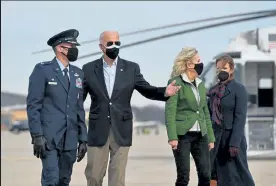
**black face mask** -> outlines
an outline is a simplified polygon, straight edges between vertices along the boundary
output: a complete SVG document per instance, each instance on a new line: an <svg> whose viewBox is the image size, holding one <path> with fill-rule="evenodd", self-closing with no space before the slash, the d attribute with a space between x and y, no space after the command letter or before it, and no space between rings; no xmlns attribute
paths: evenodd
<svg viewBox="0 0 276 186"><path fill-rule="evenodd" d="M63 53L67 58L70 62L73 62L77 60L78 56L78 48L67 48L68 51L66 56L64 53Z"/></svg>
<svg viewBox="0 0 276 186"><path fill-rule="evenodd" d="M203 63L197 63L199 64L195 64L194 68L198 75L202 75L201 74L203 70L203 66L204 67Z"/></svg>
<svg viewBox="0 0 276 186"><path fill-rule="evenodd" d="M220 71L218 75L217 76L220 81L223 82L227 80L228 80L229 76L229 73L225 71Z"/></svg>
<svg viewBox="0 0 276 186"><path fill-rule="evenodd" d="M112 48L109 48L111 49L106 48L106 54L109 58L114 60L115 59L116 59L119 53L119 48L114 48L116 47Z"/></svg>

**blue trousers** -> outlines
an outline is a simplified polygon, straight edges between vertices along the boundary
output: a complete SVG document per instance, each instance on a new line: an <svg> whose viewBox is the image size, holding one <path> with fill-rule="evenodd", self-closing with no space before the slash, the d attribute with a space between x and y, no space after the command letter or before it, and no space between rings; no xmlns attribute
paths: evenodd
<svg viewBox="0 0 276 186"><path fill-rule="evenodd" d="M63 150L64 144L64 139L63 137L57 148L52 150L47 150L46 152L46 156L42 161L42 167L41 185L44 186L69 186L71 179L72 172L73 166L76 160L76 155L77 151L75 150L65 151Z"/></svg>

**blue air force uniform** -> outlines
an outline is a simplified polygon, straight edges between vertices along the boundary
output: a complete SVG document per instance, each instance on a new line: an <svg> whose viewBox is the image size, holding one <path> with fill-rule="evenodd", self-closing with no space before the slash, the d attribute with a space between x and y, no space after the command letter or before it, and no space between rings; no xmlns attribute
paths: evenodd
<svg viewBox="0 0 276 186"><path fill-rule="evenodd" d="M38 63L35 67L29 79L29 86L27 100L27 111L31 136L33 139L39 136L43 136L46 140L45 147L46 145L45 157L41 158L43 168L41 182L42 186L68 186L71 179L73 165L76 160L78 143L86 143L87 139L87 128L85 124L85 113L83 105L83 86L82 82L84 76L82 70L71 64L64 70L65 68L61 62L56 58L51 61ZM48 44L53 47L61 43L65 42L79 45L76 40L78 34L77 30L72 29L63 32L49 39Z"/></svg>

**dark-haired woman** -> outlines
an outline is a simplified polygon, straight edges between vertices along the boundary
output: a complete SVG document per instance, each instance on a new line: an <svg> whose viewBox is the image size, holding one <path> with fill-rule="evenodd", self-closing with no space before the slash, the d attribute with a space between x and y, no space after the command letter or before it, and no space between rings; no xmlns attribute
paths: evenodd
<svg viewBox="0 0 276 186"><path fill-rule="evenodd" d="M216 60L216 65L218 73L218 82L215 86L211 88L207 95L209 98L208 104L216 140L214 149L211 152L212 180L216 180L218 186L256 186L248 167L247 158L247 145L244 132L247 112L247 91L243 85L235 81L234 76L234 61L229 55L225 55Z"/></svg>

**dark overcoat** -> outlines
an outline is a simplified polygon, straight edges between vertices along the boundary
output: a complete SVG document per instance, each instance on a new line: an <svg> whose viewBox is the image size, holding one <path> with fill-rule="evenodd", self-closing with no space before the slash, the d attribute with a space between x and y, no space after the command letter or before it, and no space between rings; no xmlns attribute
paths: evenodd
<svg viewBox="0 0 276 186"><path fill-rule="evenodd" d="M219 186L256 186L248 167L247 158L247 144L244 131L245 131L245 127L247 111L247 92L244 86L232 79L227 85L223 96L221 100L221 112L223 116L223 120L221 125L218 125L213 122L213 128L216 140L215 147L211 152L212 178L217 180ZM236 157L230 157L229 148L231 146L236 147L240 150ZM214 97L210 96L208 104L210 113L212 117L212 111L211 107L213 98ZM214 87L210 88L213 89Z"/></svg>

